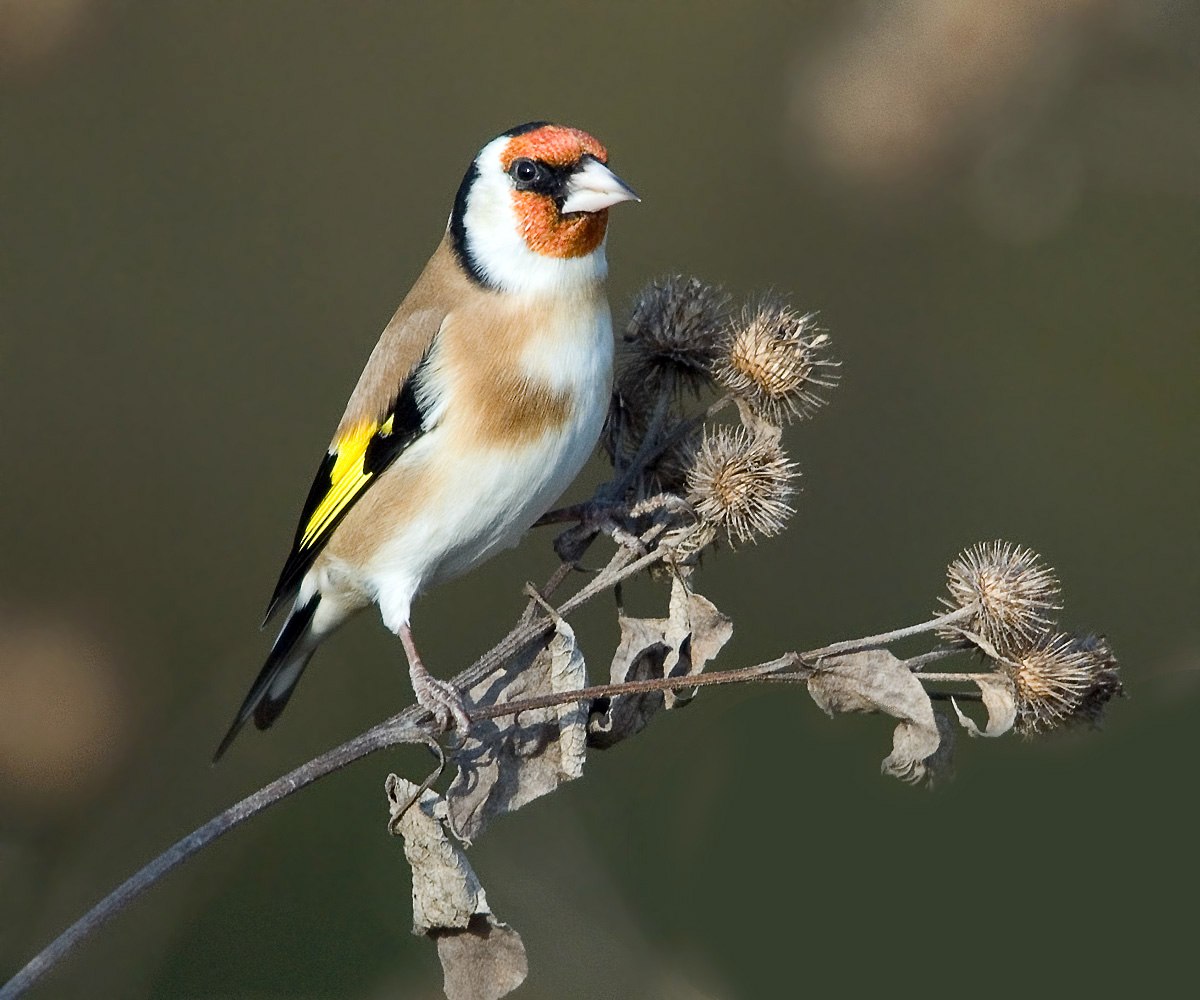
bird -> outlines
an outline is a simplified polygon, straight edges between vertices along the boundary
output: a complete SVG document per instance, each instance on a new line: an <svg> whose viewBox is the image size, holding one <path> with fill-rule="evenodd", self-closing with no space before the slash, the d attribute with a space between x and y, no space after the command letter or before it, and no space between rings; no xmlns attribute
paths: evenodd
<svg viewBox="0 0 1200 1000"><path fill-rule="evenodd" d="M608 150L588 132L540 120L512 128L488 142L472 160L458 188L444 236L373 348L318 469L263 624L286 606L287 615L264 663L213 758L216 763L251 717L259 729L269 728L283 711L316 648L355 613L376 604L385 626L401 639L415 696L441 728L465 733L470 724L460 692L428 671L417 650L409 618L415 597L514 545L563 493L594 450L609 406L613 361L612 319L605 291L608 208L639 197L608 166Z"/></svg>

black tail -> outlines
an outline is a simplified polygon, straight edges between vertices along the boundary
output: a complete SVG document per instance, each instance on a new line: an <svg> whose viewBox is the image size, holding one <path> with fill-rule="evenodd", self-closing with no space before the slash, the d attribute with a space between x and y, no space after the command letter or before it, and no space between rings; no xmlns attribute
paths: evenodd
<svg viewBox="0 0 1200 1000"><path fill-rule="evenodd" d="M264 665L246 697L231 726L213 756L213 763L217 762L229 747L245 723L253 716L257 728L266 729L277 719L286 705L315 647L311 640L310 625L320 601L320 594L316 594L304 605L294 610L285 623L272 648Z"/></svg>

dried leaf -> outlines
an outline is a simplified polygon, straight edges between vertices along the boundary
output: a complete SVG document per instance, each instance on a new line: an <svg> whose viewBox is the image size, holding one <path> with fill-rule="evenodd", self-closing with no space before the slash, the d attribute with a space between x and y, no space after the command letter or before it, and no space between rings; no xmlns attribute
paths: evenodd
<svg viewBox="0 0 1200 1000"><path fill-rule="evenodd" d="M436 939L444 976L444 992L449 1000L497 1000L519 987L528 973L526 955L519 933L493 917L483 889L462 850L447 836L448 803L433 791L425 790L417 803L413 801L418 785L390 774L385 784L391 815L390 830L404 837L406 858L412 868L414 933Z"/></svg>
<svg viewBox="0 0 1200 1000"><path fill-rule="evenodd" d="M665 619L642 619L619 616L620 640L610 668L610 681L616 683L654 678L663 676L663 665L670 650L665 637L667 623ZM663 704L662 692L648 692L643 694L620 696L595 705L588 723L588 744L596 748L605 749L640 731Z"/></svg>
<svg viewBox="0 0 1200 1000"><path fill-rule="evenodd" d="M732 621L703 596L689 590L680 578L673 579L666 640L671 649L665 663L666 676L688 676L699 674L731 638L733 631ZM681 691L664 691L664 705L668 710L681 706L691 700L693 693Z"/></svg>
<svg viewBox="0 0 1200 1000"><path fill-rule="evenodd" d="M572 780L582 776L586 750L586 726L590 706L575 700L555 707L560 746L559 775L564 780ZM550 691L555 692L578 690L588 685L585 660L577 645L573 630L560 618L549 646L550 664Z"/></svg>
<svg viewBox="0 0 1200 1000"><path fill-rule="evenodd" d="M941 737L930 699L922 684L903 663L887 650L878 649L823 658L807 683L810 694L819 707L831 716L838 712L883 712L900 720L894 731L892 752L881 764L881 772L914 783L927 777L929 759L940 749Z"/></svg>
<svg viewBox="0 0 1200 1000"><path fill-rule="evenodd" d="M513 811L582 774L587 738L586 727L588 706L575 702L555 707L525 711L519 717L507 716L475 723L467 740L452 756L458 771L446 795L454 831L468 843L482 832L491 820ZM560 618L549 640L514 658L475 686L464 696L468 709L501 704L538 695L578 690L586 685L586 667L571 627Z"/></svg>
<svg viewBox="0 0 1200 1000"><path fill-rule="evenodd" d="M979 687L989 717L985 727L982 731L975 722L961 711L956 700L950 699L959 721L972 737L997 737L1005 734L1014 726L1017 715L1016 694L1011 681L1005 676L997 674L988 676L980 676L974 679L974 683Z"/></svg>
<svg viewBox="0 0 1200 1000"><path fill-rule="evenodd" d="M668 618L618 618L621 638L610 668L610 682L615 683L654 678L697 675L715 657L733 634L732 622L704 597L688 589L683 580L677 576L673 578ZM691 693L666 691L619 696L593 711L588 727L590 745L605 749L639 732L660 708L675 709L691 701Z"/></svg>
<svg viewBox="0 0 1200 1000"><path fill-rule="evenodd" d="M521 937L515 930L491 917L474 917L466 930L436 931L438 952L444 974L443 990L448 1000L497 1000L518 988L528 975L527 957Z"/></svg>
<svg viewBox="0 0 1200 1000"><path fill-rule="evenodd" d="M404 837L406 857L413 871L413 896L414 934L425 934L436 928L466 928L474 915L489 912L484 891L460 848L449 839L443 823L447 814L446 803L439 794L425 789L418 802L412 802L419 786L393 774L388 776L385 786L392 818L391 830Z"/></svg>

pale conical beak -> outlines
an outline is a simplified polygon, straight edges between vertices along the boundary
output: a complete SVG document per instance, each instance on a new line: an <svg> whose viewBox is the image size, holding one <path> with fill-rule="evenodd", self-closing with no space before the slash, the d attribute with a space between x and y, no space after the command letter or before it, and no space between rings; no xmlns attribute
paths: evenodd
<svg viewBox="0 0 1200 1000"><path fill-rule="evenodd" d="M585 156L579 167L568 178L565 197L560 210L563 214L581 212L596 212L625 201L641 201L637 194L605 165L591 156Z"/></svg>

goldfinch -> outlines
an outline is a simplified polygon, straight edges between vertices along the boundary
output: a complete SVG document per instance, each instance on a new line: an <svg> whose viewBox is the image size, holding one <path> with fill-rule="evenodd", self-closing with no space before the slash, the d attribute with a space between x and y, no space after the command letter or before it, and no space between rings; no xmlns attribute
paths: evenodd
<svg viewBox="0 0 1200 1000"><path fill-rule="evenodd" d="M303 507L294 540L266 614L290 604L287 620L213 760L221 757L248 718L264 730L280 716L316 647L354 613L374 603L405 649L414 694L443 727L468 728L461 696L452 686L429 675L417 651L409 621L416 595L471 568L517 541L563 492L591 454L601 430L611 390L613 343L610 312L605 292L607 208L638 196L607 167L607 151L593 136L574 128L537 121L509 130L482 147L461 182L443 239L379 339L352 394Z"/></svg>

